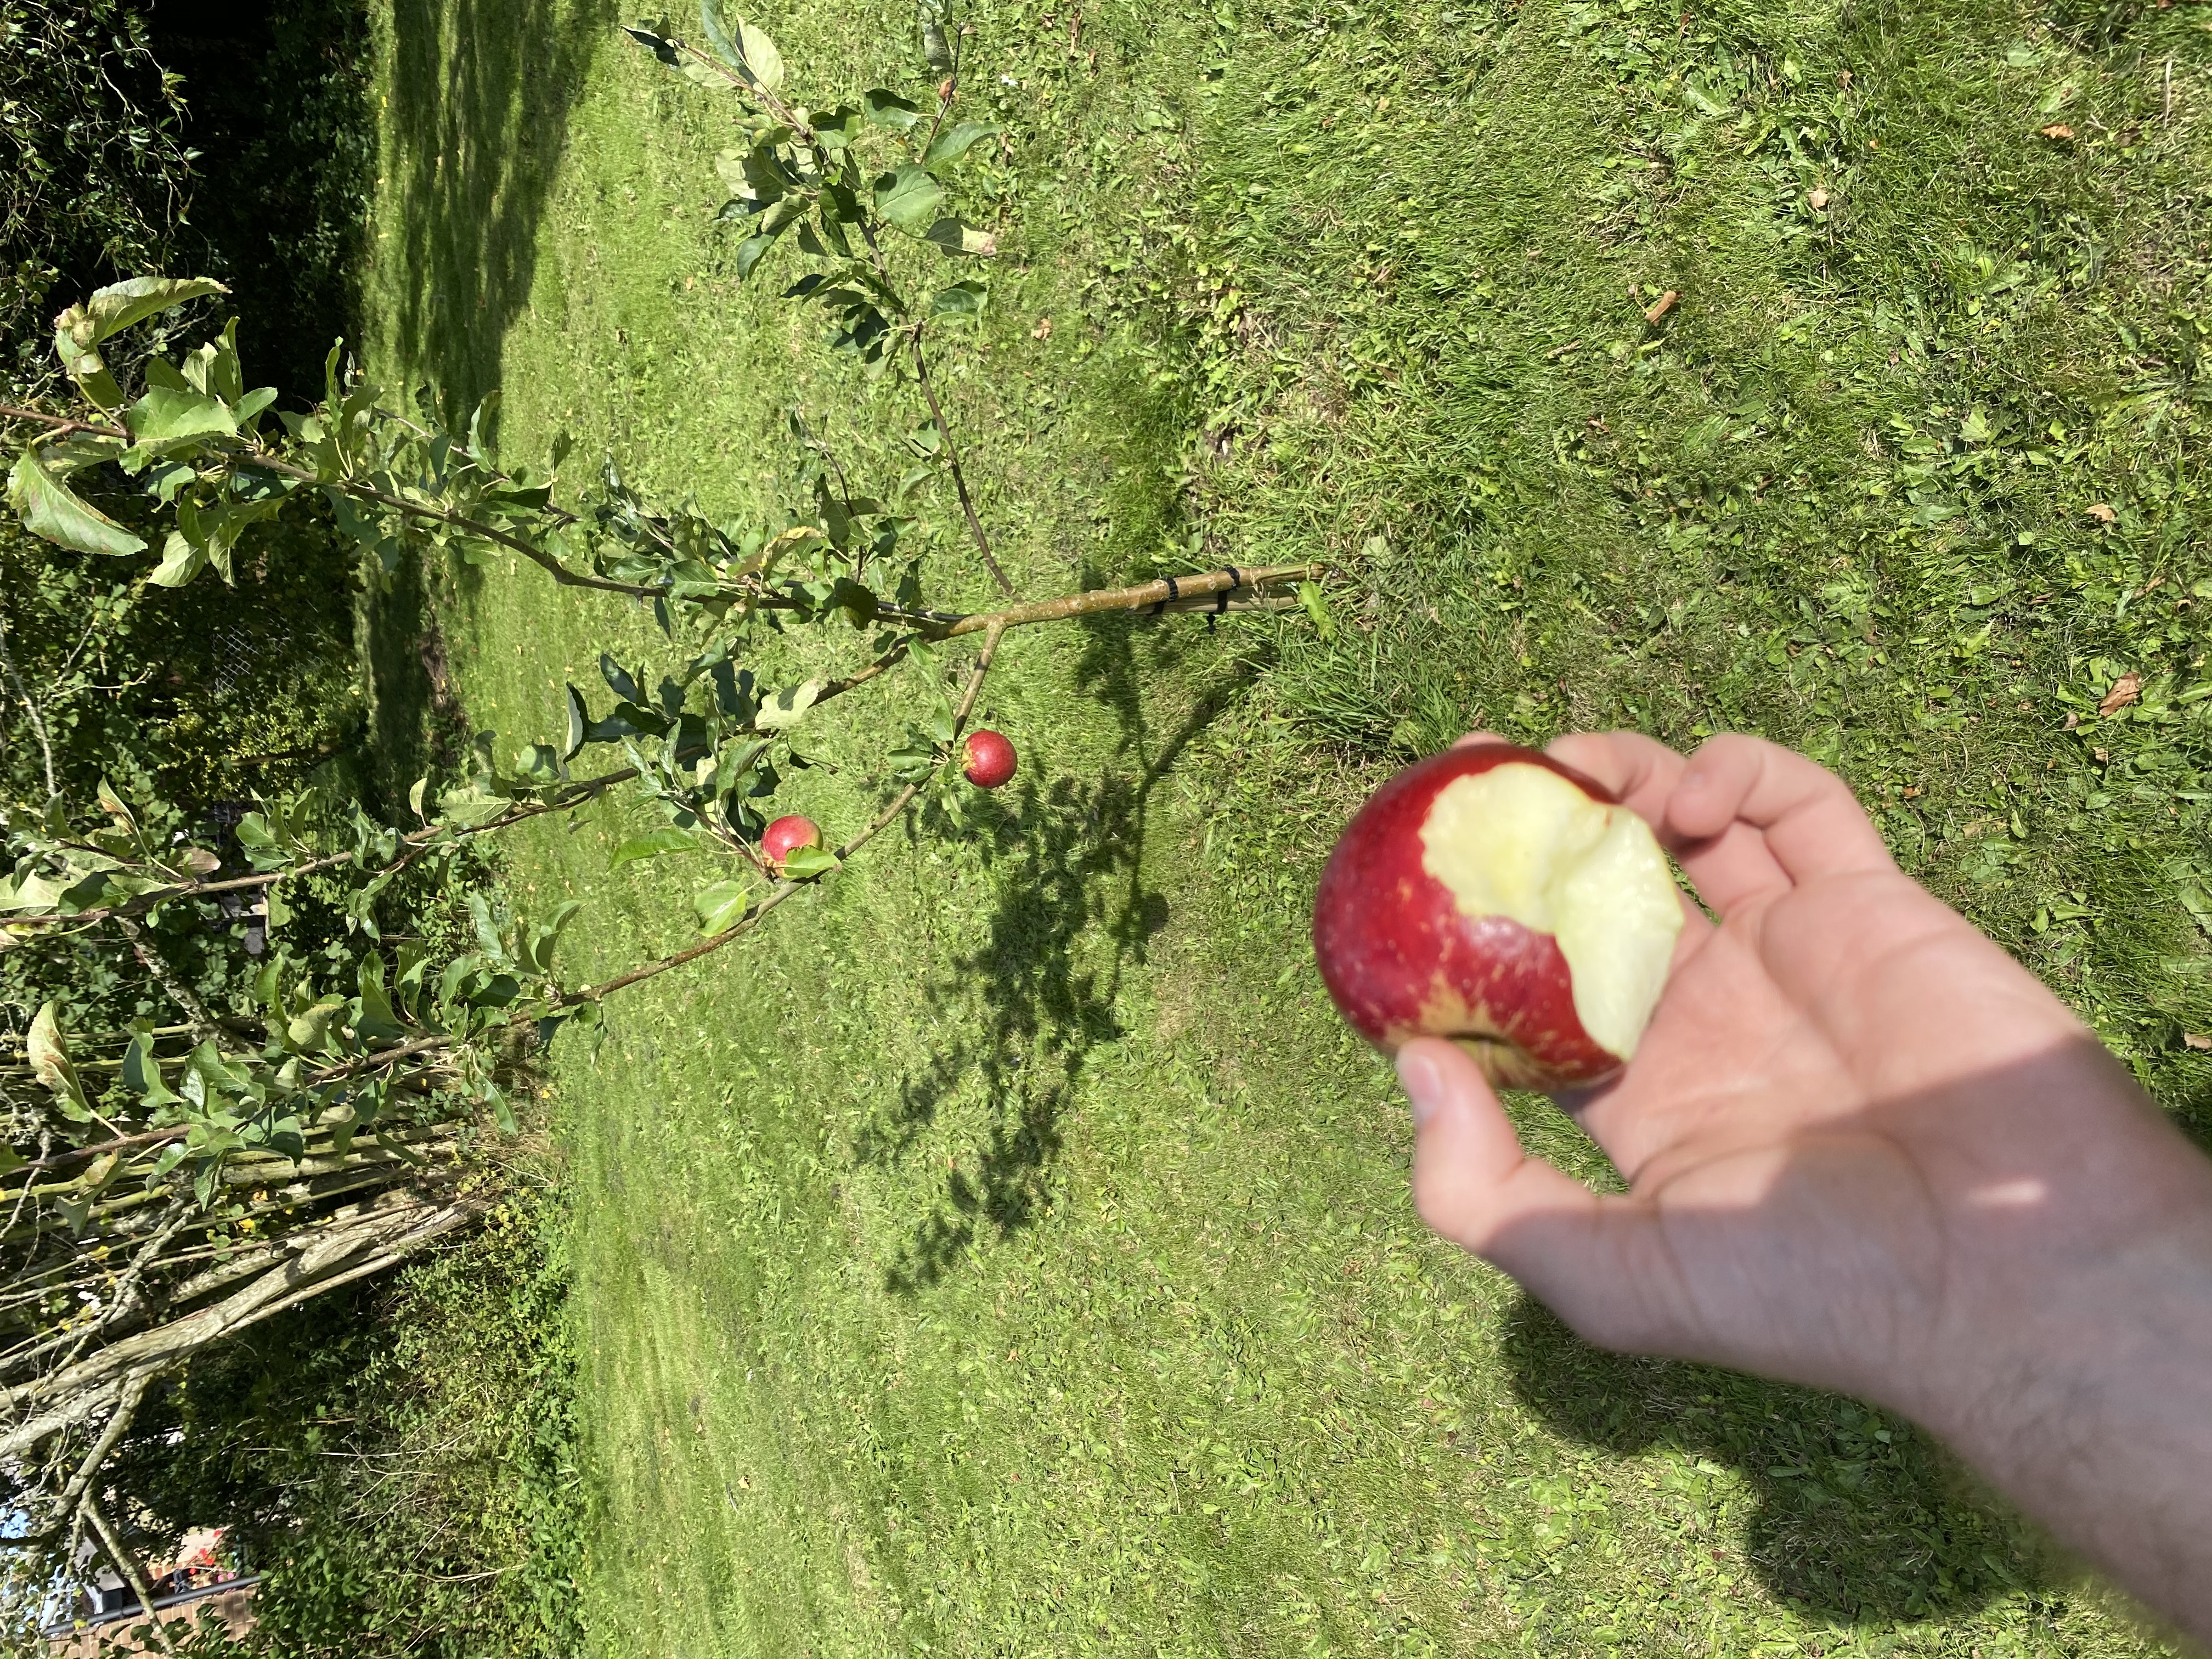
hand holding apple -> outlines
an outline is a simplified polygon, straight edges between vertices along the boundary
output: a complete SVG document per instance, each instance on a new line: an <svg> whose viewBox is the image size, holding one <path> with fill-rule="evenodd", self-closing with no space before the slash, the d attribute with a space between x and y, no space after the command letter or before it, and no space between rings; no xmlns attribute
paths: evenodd
<svg viewBox="0 0 2212 1659"><path fill-rule="evenodd" d="M1417 1121L1413 1197L1425 1221L1513 1274L1588 1339L1616 1348L1710 1361L1873 1399L1927 1424L2042 1522L2201 1635L2212 1634L2212 1168L2062 1004L2013 958L1904 874L1842 781L1802 757L1753 738L1716 737L1687 760L1635 733L1563 738L1549 757L1598 783L1650 824L1720 920L1687 919L1667 986L1624 1073L1578 1103L1575 1115L1631 1183L1627 1194L1602 1196L1524 1152L1473 1057L1454 1042L1416 1036L1397 1055Z"/></svg>

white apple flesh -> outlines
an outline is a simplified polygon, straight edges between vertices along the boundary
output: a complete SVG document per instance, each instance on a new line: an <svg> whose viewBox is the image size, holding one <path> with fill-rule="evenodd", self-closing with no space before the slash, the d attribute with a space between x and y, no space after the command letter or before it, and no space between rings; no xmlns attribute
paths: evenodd
<svg viewBox="0 0 2212 1659"><path fill-rule="evenodd" d="M1451 750L1407 769L1380 789L1345 831L1322 877L1313 925L1317 959L1334 1000L1354 1027L1387 1052L1419 1034L1449 1037L1469 1049L1496 1085L1557 1089L1588 1086L1613 1075L1632 1058L1665 982L1683 919L1680 896L1649 827L1595 781L1535 752L1501 743Z"/></svg>

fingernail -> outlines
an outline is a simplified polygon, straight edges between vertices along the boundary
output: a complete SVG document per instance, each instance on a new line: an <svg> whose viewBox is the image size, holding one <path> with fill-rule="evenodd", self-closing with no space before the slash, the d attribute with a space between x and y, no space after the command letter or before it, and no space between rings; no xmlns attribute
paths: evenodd
<svg viewBox="0 0 2212 1659"><path fill-rule="evenodd" d="M1417 1131L1426 1126L1443 1103L1445 1084L1439 1069L1431 1057L1418 1051L1406 1051L1398 1055L1396 1065L1399 1078L1409 1097L1413 1119Z"/></svg>

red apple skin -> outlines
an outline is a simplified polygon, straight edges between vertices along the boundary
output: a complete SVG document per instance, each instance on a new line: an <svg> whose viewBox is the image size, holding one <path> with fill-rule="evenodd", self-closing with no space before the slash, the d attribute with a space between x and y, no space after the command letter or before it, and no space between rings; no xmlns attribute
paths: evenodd
<svg viewBox="0 0 2212 1659"><path fill-rule="evenodd" d="M1468 917L1461 913L1451 892L1425 868L1421 829L1436 795L1450 782L1510 762L1541 766L1571 781L1597 800L1613 805L1618 799L1594 780L1536 751L1501 742L1449 750L1404 769L1382 787L1347 825L1324 871L1316 897L1312 932L1318 965L1334 1001L1354 1030L1387 1054L1417 1035L1454 1039L1474 1055L1493 1085L1554 1091L1593 1085L1620 1071L1622 1061L1588 1036L1575 1010L1570 968L1556 940L1504 916Z"/></svg>
<svg viewBox="0 0 2212 1659"><path fill-rule="evenodd" d="M970 783L983 789L997 789L1010 781L1017 771L1018 759L1013 745L1003 734L990 729L979 729L967 735L964 744L964 775Z"/></svg>
<svg viewBox="0 0 2212 1659"><path fill-rule="evenodd" d="M819 829L811 818L798 815L788 815L770 822L763 833L761 844L763 856L772 868L780 872L787 855L796 848L819 844L822 839Z"/></svg>

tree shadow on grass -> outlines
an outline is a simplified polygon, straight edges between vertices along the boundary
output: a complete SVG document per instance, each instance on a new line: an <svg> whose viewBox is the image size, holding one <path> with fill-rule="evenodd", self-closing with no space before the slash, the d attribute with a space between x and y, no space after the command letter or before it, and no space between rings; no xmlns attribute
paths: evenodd
<svg viewBox="0 0 2212 1659"><path fill-rule="evenodd" d="M901 1080L896 1106L862 1126L851 1153L860 1165L892 1166L907 1160L951 1100L980 1091L983 1128L964 1155L954 1157L936 1197L897 1252L885 1280L894 1291L912 1292L935 1284L981 1239L1012 1233L1033 1221L1049 1200L1048 1168L1061 1145L1060 1118L1091 1054L1123 1035L1115 1011L1126 968L1145 961L1148 943L1169 921L1168 894L1146 882L1141 862L1152 793L1186 748L1251 681L1253 666L1237 664L1219 674L1164 740L1147 729L1137 690L1153 668L1139 673L1139 623L1114 617L1090 620L1077 684L1104 697L1121 721L1123 761L1086 783L1066 777L1020 785L1011 805L988 799L975 807L970 830L1000 877L1000 898L984 942L926 991L939 1029L963 1033ZM1147 655L1173 657L1176 643L1162 639Z"/></svg>
<svg viewBox="0 0 2212 1659"><path fill-rule="evenodd" d="M366 805L386 823L405 823L409 793L416 781L427 774L450 775L465 758L471 734L470 723L450 679L443 632L427 584L422 556L410 552L385 583L362 597L359 640L368 692L364 780Z"/></svg>
<svg viewBox="0 0 2212 1659"><path fill-rule="evenodd" d="M1524 1296L1506 1318L1502 1344L1516 1396L1561 1436L1626 1456L1668 1447L1703 1467L1734 1467L1756 1492L1758 1506L1744 1543L1750 1566L1770 1592L1810 1616L1880 1629L1901 1620L1961 1617L2020 1589L2063 1594L2051 1581L2050 1548L2033 1528L1996 1500L1978 1495L1962 1469L1929 1438L1904 1420L1849 1400L1711 1367L1614 1354L1585 1344L1540 1304Z"/></svg>
<svg viewBox="0 0 2212 1659"><path fill-rule="evenodd" d="M387 235L398 239L398 291L392 299L391 345L405 372L431 378L455 420L501 386L502 343L507 328L528 302L535 271L538 227L563 153L570 112L594 56L617 16L611 0L395 0L392 11L386 178Z"/></svg>

